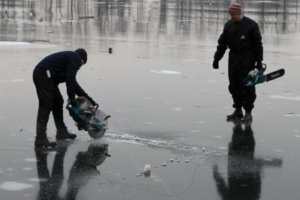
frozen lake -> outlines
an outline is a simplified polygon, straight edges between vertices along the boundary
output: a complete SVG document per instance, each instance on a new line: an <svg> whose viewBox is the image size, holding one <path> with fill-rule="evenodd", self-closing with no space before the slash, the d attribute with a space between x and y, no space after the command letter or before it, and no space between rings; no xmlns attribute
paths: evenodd
<svg viewBox="0 0 300 200"><path fill-rule="evenodd" d="M176 0L126 0L108 1L104 0L30 1L0 1L0 53L1 57L0 90L1 94L0 117L0 200L15 199L85 199L132 200L205 199L298 200L300 196L299 185L300 116L300 83L299 76L300 50L299 1L244 1L246 14L257 21L263 34L264 50L264 62L268 64L267 72L283 68L287 71L284 77L257 86L257 98L253 112L254 120L250 126L226 122L225 116L232 112L232 101L228 91L227 66L227 53L220 63L220 69L216 71L211 66L219 35L227 18L226 1ZM88 51L88 62L78 73L77 80L88 94L100 104L100 108L112 116L107 133L100 141L92 141L85 132L78 132L70 116L65 111L65 119L69 129L78 134L78 140L71 142L61 142L55 151L35 151L33 144L35 135L35 125L38 102L32 79L32 70L40 59L53 52L63 50L74 50L81 46ZM47 136L55 138L55 126L51 116ZM151 177L146 177L142 174L145 164L151 164ZM64 85L60 85L62 94L67 99ZM112 47L112 55L107 51Z"/></svg>

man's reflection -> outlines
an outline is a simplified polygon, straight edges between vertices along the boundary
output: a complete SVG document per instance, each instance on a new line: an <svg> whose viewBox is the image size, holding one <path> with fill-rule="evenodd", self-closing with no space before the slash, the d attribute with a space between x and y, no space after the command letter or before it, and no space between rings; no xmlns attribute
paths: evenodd
<svg viewBox="0 0 300 200"><path fill-rule="evenodd" d="M223 200L257 200L260 198L261 190L261 173L263 166L281 166L282 162L280 159L272 159L271 161L267 161L263 159L259 159L254 157L255 144L255 140L253 135L253 131L250 124L235 123L233 130L232 140L229 144L228 167L227 166L228 180L228 184L224 179L218 169L217 164L213 168L213 175L219 193Z"/></svg>
<svg viewBox="0 0 300 200"><path fill-rule="evenodd" d="M53 163L52 170L51 174L50 174L47 163L49 151L44 149L36 148L35 151L37 162L37 170L38 176L40 180L40 189L36 199L41 200L76 199L76 195L82 186L88 183L89 179L99 174L97 167L102 164L108 155L108 143L94 143L90 145L87 151L83 152L78 152L74 163L70 171L68 183L68 190L65 196L60 196L60 189L64 180L64 158L70 143L61 143L55 150L56 152Z"/></svg>
<svg viewBox="0 0 300 200"><path fill-rule="evenodd" d="M60 199L59 196L59 191L62 185L64 176L63 173L64 163L64 159L67 149L68 146L65 144L57 147L56 152L54 159L51 175L49 171L47 159L50 152L51 151L46 149L40 148L35 148L35 151L37 163L37 169L38 177L40 180L40 189L37 198L39 200L55 200Z"/></svg>
<svg viewBox="0 0 300 200"><path fill-rule="evenodd" d="M97 170L97 166L101 165L108 156L110 156L108 153L108 144L103 144L101 145L90 145L87 151L85 152L80 152L77 154L76 159L70 171L70 173L68 183L68 189L66 197L67 200L71 200L75 199L76 196L80 189L81 188L86 185L91 178L100 174L101 173Z"/></svg>
<svg viewBox="0 0 300 200"><path fill-rule="evenodd" d="M213 171L215 180L217 184L218 191L224 200L236 200L234 199L244 200L248 199L251 200L255 200L259 199L261 190L260 166L255 162L254 157L255 141L250 123L243 128L241 123L236 123L233 129L233 133L231 142L229 144L228 169L228 183L227 185L224 179L219 172L217 166L215 166Z"/></svg>

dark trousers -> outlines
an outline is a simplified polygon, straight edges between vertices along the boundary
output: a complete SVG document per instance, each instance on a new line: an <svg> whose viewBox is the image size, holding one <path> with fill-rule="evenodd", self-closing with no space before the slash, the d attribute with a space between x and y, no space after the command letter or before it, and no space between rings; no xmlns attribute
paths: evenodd
<svg viewBox="0 0 300 200"><path fill-rule="evenodd" d="M33 81L35 85L37 93L39 104L37 116L36 131L37 136L40 137L46 137L47 124L49 119L50 112L53 111L52 112L57 130L58 129L66 128L65 124L63 120L63 105L64 101L57 84L54 84L54 83L51 78L48 78L46 73L44 72L40 72L34 71L33 74Z"/></svg>
<svg viewBox="0 0 300 200"><path fill-rule="evenodd" d="M255 63L254 55L252 51L238 52L239 53L230 51L229 56L229 91L232 96L233 102L233 107L236 108L243 108L247 111L251 111L254 107L254 103L256 98L256 91L255 86L251 87L246 87L242 84L245 78L248 74L250 70L254 69Z"/></svg>
<svg viewBox="0 0 300 200"><path fill-rule="evenodd" d="M233 107L237 109L239 109L243 107L246 111L250 111L254 108L254 104L256 97L256 91L255 86L251 87L246 87L242 85L244 84L240 82L230 81L229 88L229 92L231 93L233 101Z"/></svg>

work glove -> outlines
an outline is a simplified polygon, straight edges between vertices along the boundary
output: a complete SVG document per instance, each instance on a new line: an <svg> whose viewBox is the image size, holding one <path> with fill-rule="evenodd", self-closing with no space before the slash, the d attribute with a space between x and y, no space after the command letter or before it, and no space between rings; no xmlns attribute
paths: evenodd
<svg viewBox="0 0 300 200"><path fill-rule="evenodd" d="M215 60L213 62L213 68L215 69L219 69L219 61Z"/></svg>

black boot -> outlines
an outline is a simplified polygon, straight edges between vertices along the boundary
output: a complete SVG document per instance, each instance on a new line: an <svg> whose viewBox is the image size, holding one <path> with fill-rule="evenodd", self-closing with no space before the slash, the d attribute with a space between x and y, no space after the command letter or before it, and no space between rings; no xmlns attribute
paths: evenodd
<svg viewBox="0 0 300 200"><path fill-rule="evenodd" d="M44 109L39 107L38 112L36 127L36 136L34 144L37 148L41 147L46 148L50 147L51 148L56 146L57 145L56 142L51 142L48 140L46 130L47 132L47 125L50 111L48 109Z"/></svg>
<svg viewBox="0 0 300 200"><path fill-rule="evenodd" d="M245 115L242 119L242 122L248 123L246 122L252 122L253 118L251 112L252 111L246 111Z"/></svg>
<svg viewBox="0 0 300 200"><path fill-rule="evenodd" d="M243 113L241 109L239 108L235 109L235 110L231 115L227 115L227 120L234 120L243 118Z"/></svg>
<svg viewBox="0 0 300 200"><path fill-rule="evenodd" d="M77 137L76 134L71 133L66 129L68 128L59 128L58 130L57 128L56 139L58 140L71 139L75 139Z"/></svg>
<svg viewBox="0 0 300 200"><path fill-rule="evenodd" d="M52 148L56 146L57 144L58 143L49 141L47 137L45 136L36 136L34 145L35 145L36 148Z"/></svg>

